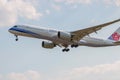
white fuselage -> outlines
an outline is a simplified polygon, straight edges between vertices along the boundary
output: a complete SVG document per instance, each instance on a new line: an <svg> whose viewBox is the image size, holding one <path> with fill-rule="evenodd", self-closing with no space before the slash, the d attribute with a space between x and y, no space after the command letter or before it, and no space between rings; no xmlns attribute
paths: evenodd
<svg viewBox="0 0 120 80"><path fill-rule="evenodd" d="M51 41L55 43L56 44L69 45L74 44L74 42L61 39L57 37L58 30L48 29L40 28L36 28L22 25L19 25L15 26L9 29L9 32L13 33L15 35L25 36L35 38L43 39ZM83 46L98 47L113 46L115 46L115 45L112 41L99 39L98 39L90 37L85 37L83 38L79 41L77 41L77 43L79 46ZM76 42L75 43L76 45Z"/></svg>
<svg viewBox="0 0 120 80"><path fill-rule="evenodd" d="M89 37L85 37L81 40L80 44L81 42L82 44L83 45L93 47L101 47L114 46L114 43L112 41L100 39L96 38ZM82 43L82 42L83 42L84 43Z"/></svg>

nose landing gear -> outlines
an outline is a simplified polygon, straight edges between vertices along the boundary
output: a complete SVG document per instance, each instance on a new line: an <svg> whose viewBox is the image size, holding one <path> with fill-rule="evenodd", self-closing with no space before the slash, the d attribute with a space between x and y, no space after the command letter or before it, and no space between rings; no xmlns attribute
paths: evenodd
<svg viewBox="0 0 120 80"><path fill-rule="evenodd" d="M18 41L18 36L16 35L14 36L16 37L15 41Z"/></svg>

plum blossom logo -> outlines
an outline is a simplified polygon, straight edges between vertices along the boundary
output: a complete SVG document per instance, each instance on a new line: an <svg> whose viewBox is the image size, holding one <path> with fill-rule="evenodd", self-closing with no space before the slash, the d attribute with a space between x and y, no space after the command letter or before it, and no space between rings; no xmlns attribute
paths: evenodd
<svg viewBox="0 0 120 80"><path fill-rule="evenodd" d="M113 34L112 35L113 40L118 41L120 39L120 35L116 32Z"/></svg>

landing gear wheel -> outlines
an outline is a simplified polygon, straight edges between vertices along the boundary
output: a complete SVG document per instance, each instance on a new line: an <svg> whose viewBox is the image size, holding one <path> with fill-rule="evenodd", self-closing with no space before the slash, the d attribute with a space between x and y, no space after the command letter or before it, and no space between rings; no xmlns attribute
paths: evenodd
<svg viewBox="0 0 120 80"><path fill-rule="evenodd" d="M66 49L66 53L67 52L71 49Z"/></svg>
<svg viewBox="0 0 120 80"><path fill-rule="evenodd" d="M67 52L71 49L66 49L66 48L61 51L65 52L66 51Z"/></svg>
<svg viewBox="0 0 120 80"><path fill-rule="evenodd" d="M15 41L18 41L18 39L15 39Z"/></svg>
<svg viewBox="0 0 120 80"><path fill-rule="evenodd" d="M66 50L64 49L61 51L64 52Z"/></svg>
<svg viewBox="0 0 120 80"><path fill-rule="evenodd" d="M71 48L75 48L73 47L77 48L79 46L77 45L71 45Z"/></svg>
<svg viewBox="0 0 120 80"><path fill-rule="evenodd" d="M15 41L18 41L18 36L16 35L14 36L16 37Z"/></svg>

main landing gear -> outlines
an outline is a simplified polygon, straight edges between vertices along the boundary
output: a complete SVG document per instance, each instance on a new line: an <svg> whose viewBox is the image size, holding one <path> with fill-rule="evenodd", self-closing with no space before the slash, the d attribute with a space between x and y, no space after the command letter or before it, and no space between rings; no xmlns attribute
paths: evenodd
<svg viewBox="0 0 120 80"><path fill-rule="evenodd" d="M65 48L61 50L64 52L66 52L70 51L70 49L66 47ZM74 44L70 46L72 47L70 48L74 48L75 47L76 48L80 45Z"/></svg>
<svg viewBox="0 0 120 80"><path fill-rule="evenodd" d="M63 52L67 52L71 49L66 48L62 50Z"/></svg>
<svg viewBox="0 0 120 80"><path fill-rule="evenodd" d="M16 37L15 41L18 41L18 36L16 35L14 36Z"/></svg>
<svg viewBox="0 0 120 80"><path fill-rule="evenodd" d="M77 45L73 45L75 44L71 45L71 48L75 48L73 47L77 48L79 46Z"/></svg>

